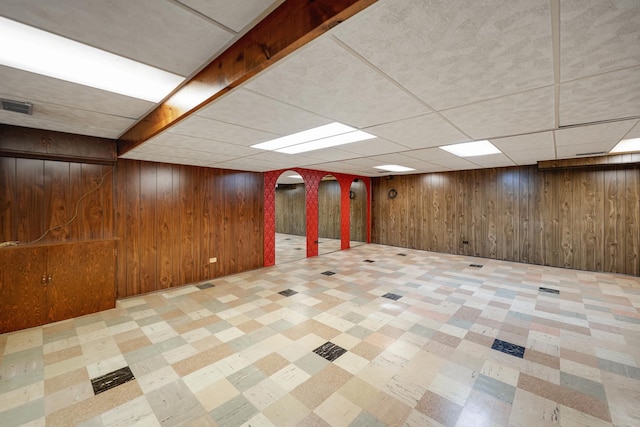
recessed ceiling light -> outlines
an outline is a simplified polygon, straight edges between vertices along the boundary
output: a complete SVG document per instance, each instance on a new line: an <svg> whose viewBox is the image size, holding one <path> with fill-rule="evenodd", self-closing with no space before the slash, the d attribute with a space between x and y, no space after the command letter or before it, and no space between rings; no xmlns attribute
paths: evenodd
<svg viewBox="0 0 640 427"><path fill-rule="evenodd" d="M128 96L153 102L160 102L183 81L184 77L155 68L84 44L4 18L0 17L0 40L5 40L0 51L0 64L6 66Z"/></svg>
<svg viewBox="0 0 640 427"><path fill-rule="evenodd" d="M403 172L414 171L415 169L398 165L383 165L379 166L374 166L374 168L392 172Z"/></svg>
<svg viewBox="0 0 640 427"><path fill-rule="evenodd" d="M490 142L487 140L482 140L480 141L475 141L444 146L440 146L439 148L449 152L460 157L469 157L478 156L501 153L501 151Z"/></svg>
<svg viewBox="0 0 640 427"><path fill-rule="evenodd" d="M336 122L334 122L329 124L310 129L250 146L253 148L257 148L267 150L276 150L298 144L333 136L358 130L352 127Z"/></svg>
<svg viewBox="0 0 640 427"><path fill-rule="evenodd" d="M298 174L295 174L287 176L289 178L299 179L303 179L304 178L300 175Z"/></svg>
<svg viewBox="0 0 640 427"><path fill-rule="evenodd" d="M352 132L342 134L330 137L311 141L275 150L277 152L289 154L296 154L335 146L342 145L369 139L375 138L375 136L363 131L356 130Z"/></svg>
<svg viewBox="0 0 640 427"><path fill-rule="evenodd" d="M626 139L619 142L614 148L610 150L610 153L632 152L636 151L640 151L640 138L635 138L631 139Z"/></svg>

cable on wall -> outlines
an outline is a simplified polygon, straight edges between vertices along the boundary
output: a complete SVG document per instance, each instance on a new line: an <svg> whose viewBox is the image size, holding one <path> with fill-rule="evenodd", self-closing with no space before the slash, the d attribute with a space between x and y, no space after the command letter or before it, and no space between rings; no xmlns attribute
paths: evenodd
<svg viewBox="0 0 640 427"><path fill-rule="evenodd" d="M47 230L37 239L25 244L34 244L42 240L49 232L63 228L72 223L78 216L79 210L79 206L83 199L87 197L90 194L98 190L103 184L106 177L113 172L113 168L103 174L98 185L94 188L88 191L80 197L75 206L75 211L73 217L68 221L64 224L52 227Z"/></svg>

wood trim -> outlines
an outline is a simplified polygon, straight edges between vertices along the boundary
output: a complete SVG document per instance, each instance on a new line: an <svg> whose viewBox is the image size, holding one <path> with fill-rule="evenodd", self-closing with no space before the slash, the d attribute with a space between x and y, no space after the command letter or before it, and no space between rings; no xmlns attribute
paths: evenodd
<svg viewBox="0 0 640 427"><path fill-rule="evenodd" d="M36 129L0 124L0 156L76 162L113 165L116 161L116 140L52 131Z"/></svg>
<svg viewBox="0 0 640 427"><path fill-rule="evenodd" d="M173 94L123 135L118 143L118 155L122 155L147 140L192 114L305 44L377 1L372 0L287 0Z"/></svg>
<svg viewBox="0 0 640 427"><path fill-rule="evenodd" d="M640 164L640 153L630 153L626 154L622 154L592 157L542 161L538 161L538 169L541 170L584 168L595 168L614 167L636 165Z"/></svg>

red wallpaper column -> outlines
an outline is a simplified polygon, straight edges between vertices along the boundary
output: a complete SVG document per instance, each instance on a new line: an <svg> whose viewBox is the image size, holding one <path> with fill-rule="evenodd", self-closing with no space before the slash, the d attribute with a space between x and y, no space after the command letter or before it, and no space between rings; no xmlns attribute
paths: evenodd
<svg viewBox="0 0 640 427"><path fill-rule="evenodd" d="M264 223L263 250L263 264L265 267L275 265L275 187L277 179L283 171L269 171L264 174Z"/></svg>
<svg viewBox="0 0 640 427"><path fill-rule="evenodd" d="M318 192L319 184L323 176L327 175L327 172L303 169L296 169L304 179L306 196L306 226L307 248L307 257L318 256Z"/></svg>
<svg viewBox="0 0 640 427"><path fill-rule="evenodd" d="M318 190L321 179L327 175L333 175L339 181L341 192L340 224L341 236L341 250L348 249L350 245L350 203L349 194L352 181L357 178L362 180L365 184L367 193L367 243L371 242L371 225L370 178L298 168L292 168L265 172L264 178L264 266L275 265L275 187L277 180L282 173L289 170L299 173L303 178L305 184L307 257L318 256L318 196Z"/></svg>

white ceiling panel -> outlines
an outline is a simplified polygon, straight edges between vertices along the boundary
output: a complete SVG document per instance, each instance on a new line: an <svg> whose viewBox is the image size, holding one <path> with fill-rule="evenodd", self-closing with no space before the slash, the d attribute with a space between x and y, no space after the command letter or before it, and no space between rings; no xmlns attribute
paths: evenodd
<svg viewBox="0 0 640 427"><path fill-rule="evenodd" d="M184 149L190 149L199 152L204 152L214 154L224 154L237 157L247 156L256 153L256 149L254 149L238 145L230 144L218 141L210 140L175 134L164 133L138 146L148 152L157 146L161 151L165 147L172 147Z"/></svg>
<svg viewBox="0 0 640 427"><path fill-rule="evenodd" d="M428 108L400 89L395 84L339 45L333 38L325 36L315 40L284 60L268 69L246 85L250 89L346 124L360 128L419 115L428 112Z"/></svg>
<svg viewBox="0 0 640 427"><path fill-rule="evenodd" d="M510 166L514 166L515 164L511 159L504 154L498 152L497 154L469 157L465 159L476 165L480 168L503 167Z"/></svg>
<svg viewBox="0 0 640 427"><path fill-rule="evenodd" d="M640 115L640 67L634 67L560 84L560 126L588 123L603 120L632 117Z"/></svg>
<svg viewBox="0 0 640 427"><path fill-rule="evenodd" d="M629 133L624 136L625 139L640 138L640 120L638 120L635 126Z"/></svg>
<svg viewBox="0 0 640 427"><path fill-rule="evenodd" d="M576 156L589 156L606 154L614 147L616 143L606 142L600 142L598 143L593 143L576 145L558 146L556 150L558 159L575 157Z"/></svg>
<svg viewBox="0 0 640 427"><path fill-rule="evenodd" d="M439 110L517 92L553 84L553 75L550 6L549 0L519 0L506 2L502 0L429 1L419 0L387 0L353 18L349 25L336 27L336 36L432 107Z"/></svg>
<svg viewBox="0 0 640 427"><path fill-rule="evenodd" d="M210 163L231 160L237 158L238 156L227 154L206 152L193 150L191 149L156 145L152 146L148 145L144 145L136 148L135 151L144 154L157 154L157 155L170 157L172 156L187 159L196 159L209 162Z"/></svg>
<svg viewBox="0 0 640 427"><path fill-rule="evenodd" d="M613 1L593 0L561 0L561 7L560 53L561 63L561 80L566 81L627 67L640 65L640 3L636 0L617 0Z"/></svg>
<svg viewBox="0 0 640 427"><path fill-rule="evenodd" d="M280 135L286 135L330 123L332 120L292 106L268 97L243 89L237 89L200 111L196 115L238 125L248 125L255 129Z"/></svg>
<svg viewBox="0 0 640 427"><path fill-rule="evenodd" d="M0 123L11 124L49 130L110 138L116 138L125 130L133 124L134 120L128 118L73 108L41 102L33 106L33 115L26 115L8 111L0 110ZM4 94L0 93L0 98L5 98Z"/></svg>
<svg viewBox="0 0 640 427"><path fill-rule="evenodd" d="M291 164L268 162L259 159L245 158L239 158L228 161L211 164L211 167L226 169L250 171L263 172L272 170L292 168Z"/></svg>
<svg viewBox="0 0 640 427"><path fill-rule="evenodd" d="M475 139L484 139L528 133L551 129L554 127L554 92L553 87L548 87L477 103L440 112L457 127Z"/></svg>
<svg viewBox="0 0 640 427"><path fill-rule="evenodd" d="M308 157L309 156L297 155L293 156L288 154L268 151L256 153L257 150L254 150L251 156L247 156L246 159L260 160L266 163L273 162L279 164L289 164L293 167L297 167L319 163L319 159Z"/></svg>
<svg viewBox="0 0 640 427"><path fill-rule="evenodd" d="M479 166L466 159L456 156L437 148L429 148L431 149L419 150L411 153L413 157L427 161L436 165L447 168L451 170L476 169Z"/></svg>
<svg viewBox="0 0 640 427"><path fill-rule="evenodd" d="M508 156L515 164L520 165L526 165L535 164L539 161L548 160L552 160L556 159L555 148L553 147L550 148L534 148L527 150L516 151L508 153Z"/></svg>
<svg viewBox="0 0 640 427"><path fill-rule="evenodd" d="M503 152L509 154L515 152L534 149L547 150L554 152L554 137L553 132L549 131L550 132L543 132L516 136L512 137L491 139L490 141Z"/></svg>
<svg viewBox="0 0 640 427"><path fill-rule="evenodd" d="M340 147L341 150L346 152L355 154L361 156L368 156L391 153L396 152L405 151L406 147L381 138L372 139L361 141L344 145Z"/></svg>
<svg viewBox="0 0 640 427"><path fill-rule="evenodd" d="M375 135L380 136L409 148L419 148L432 147L451 144L461 142L469 141L471 138L457 129L439 115L432 113L416 117L371 127L367 128L366 131Z"/></svg>
<svg viewBox="0 0 640 427"><path fill-rule="evenodd" d="M247 146L272 139L280 136L277 135L249 128L210 119L194 115L172 127L167 131L173 134L177 134L218 141L225 142L236 145Z"/></svg>
<svg viewBox="0 0 640 427"><path fill-rule="evenodd" d="M177 0L181 3L197 11L236 32L240 32L246 27L254 22L258 18L282 3L285 0L236 0L232 1L224 0Z"/></svg>
<svg viewBox="0 0 640 427"><path fill-rule="evenodd" d="M134 119L138 119L153 107L154 103L125 96L56 79L7 67L0 66L0 93L4 97L18 101L29 102L36 105L42 102L61 105L71 108L80 109Z"/></svg>
<svg viewBox="0 0 640 427"><path fill-rule="evenodd" d="M135 152L131 151L120 157L128 159L145 161L162 163L173 164L181 164L186 165L199 166L204 167L209 166L210 162L208 160L200 159L190 159L164 155Z"/></svg>
<svg viewBox="0 0 640 427"><path fill-rule="evenodd" d="M555 132L556 146L579 145L593 143L616 143L626 135L636 123L636 119L616 122L556 130Z"/></svg>
<svg viewBox="0 0 640 427"><path fill-rule="evenodd" d="M225 30L172 1L164 0L58 0L32 1L27 8L23 0L2 0L0 15L126 57L185 76L189 75L207 61L233 38L234 34Z"/></svg>

